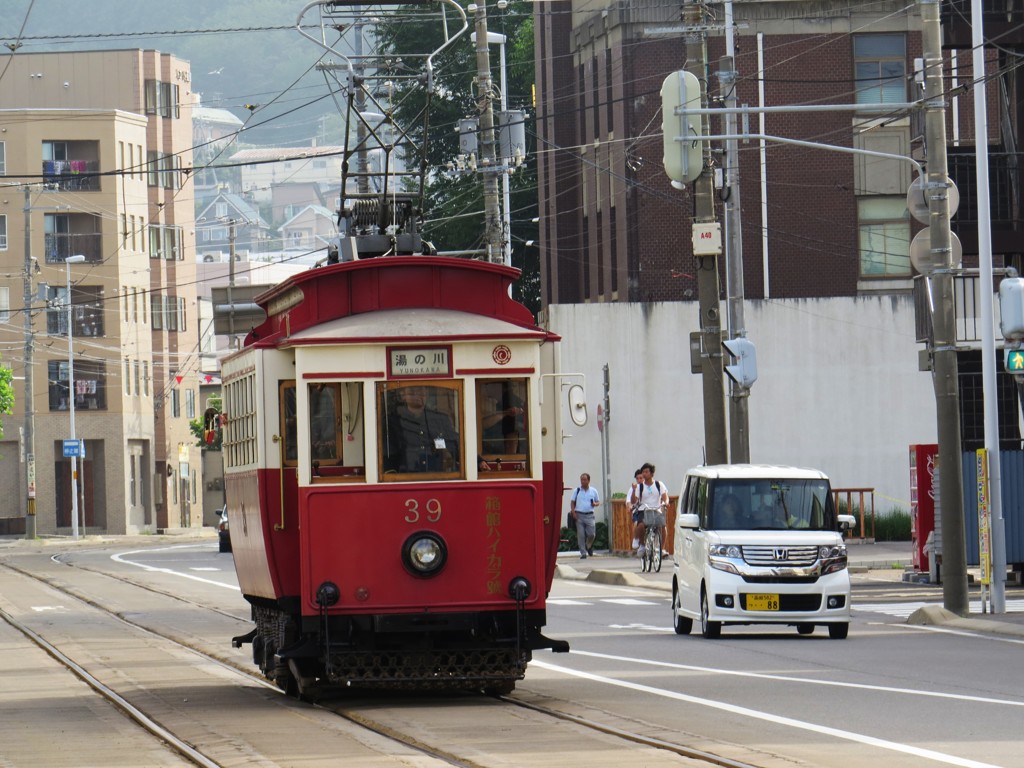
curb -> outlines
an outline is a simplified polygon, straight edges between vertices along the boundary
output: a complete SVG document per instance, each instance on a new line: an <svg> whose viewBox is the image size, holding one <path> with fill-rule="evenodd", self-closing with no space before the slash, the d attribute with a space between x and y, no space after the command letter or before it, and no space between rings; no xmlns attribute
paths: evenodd
<svg viewBox="0 0 1024 768"><path fill-rule="evenodd" d="M557 565L556 570L556 577L568 580L585 580L603 584L647 588L665 591L671 591L671 585L650 580L640 574L626 571L596 569L584 574L567 565Z"/></svg>

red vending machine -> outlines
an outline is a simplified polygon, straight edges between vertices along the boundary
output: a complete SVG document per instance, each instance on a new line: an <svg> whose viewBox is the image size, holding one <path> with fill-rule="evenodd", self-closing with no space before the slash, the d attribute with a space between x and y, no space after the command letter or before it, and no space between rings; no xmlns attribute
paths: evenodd
<svg viewBox="0 0 1024 768"><path fill-rule="evenodd" d="M929 535L935 530L935 509L933 483L936 479L935 474L938 450L938 444L918 444L910 446L909 456L910 464L910 502L912 550L912 564L915 570L925 572L930 570L929 555L924 551Z"/></svg>

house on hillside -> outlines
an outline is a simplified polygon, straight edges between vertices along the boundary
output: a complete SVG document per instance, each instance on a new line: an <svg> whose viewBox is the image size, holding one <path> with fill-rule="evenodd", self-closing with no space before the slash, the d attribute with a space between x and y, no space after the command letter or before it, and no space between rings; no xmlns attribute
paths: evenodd
<svg viewBox="0 0 1024 768"><path fill-rule="evenodd" d="M333 214L323 206L309 205L293 216L279 228L283 248L291 250L297 249L311 251L325 249L330 240L338 236L336 220Z"/></svg>
<svg viewBox="0 0 1024 768"><path fill-rule="evenodd" d="M265 249L270 238L271 228L262 217L258 208L238 194L219 192L196 213L196 249L198 254L236 251L256 252Z"/></svg>

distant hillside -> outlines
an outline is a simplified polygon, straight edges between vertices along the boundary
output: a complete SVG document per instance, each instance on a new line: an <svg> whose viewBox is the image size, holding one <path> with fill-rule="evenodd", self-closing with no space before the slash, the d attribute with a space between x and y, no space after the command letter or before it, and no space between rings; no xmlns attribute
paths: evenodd
<svg viewBox="0 0 1024 768"><path fill-rule="evenodd" d="M191 61L193 90L201 94L204 106L226 108L254 127L246 140L261 143L308 143L320 128L320 114L334 114L334 104L325 98L323 76L310 70L322 51L294 30L295 21L306 0L222 0L218 4L203 0L177 0L173 3L127 2L118 0L5 0L0 20L0 42L13 45L24 25L20 40L23 52L117 48L153 48ZM246 104L262 105L251 118Z"/></svg>

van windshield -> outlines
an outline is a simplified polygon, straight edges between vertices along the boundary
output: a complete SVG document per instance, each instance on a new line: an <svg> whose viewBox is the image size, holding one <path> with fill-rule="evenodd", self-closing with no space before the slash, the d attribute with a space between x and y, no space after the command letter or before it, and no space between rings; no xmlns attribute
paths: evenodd
<svg viewBox="0 0 1024 768"><path fill-rule="evenodd" d="M752 479L718 480L713 482L709 508L711 512L706 524L707 528L718 530L786 530L795 529L825 531L835 531L837 527L836 514L828 481L819 479Z"/></svg>

